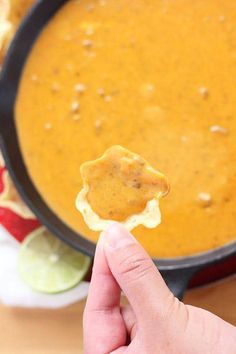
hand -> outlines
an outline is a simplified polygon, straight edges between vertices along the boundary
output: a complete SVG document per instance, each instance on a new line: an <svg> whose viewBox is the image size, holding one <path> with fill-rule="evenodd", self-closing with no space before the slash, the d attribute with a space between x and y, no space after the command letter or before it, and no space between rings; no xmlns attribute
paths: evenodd
<svg viewBox="0 0 236 354"><path fill-rule="evenodd" d="M236 353L236 328L207 311L194 307L185 305L172 295L151 259L131 234L126 231L120 224L114 222L100 238L97 246L90 288L84 315L84 354L202 354L231 354ZM130 304L123 309L120 305L120 298L122 288Z"/></svg>

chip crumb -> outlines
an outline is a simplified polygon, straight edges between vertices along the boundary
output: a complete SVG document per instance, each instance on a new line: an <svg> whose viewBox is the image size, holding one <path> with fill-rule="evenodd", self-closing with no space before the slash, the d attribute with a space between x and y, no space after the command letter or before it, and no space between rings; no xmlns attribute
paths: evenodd
<svg viewBox="0 0 236 354"><path fill-rule="evenodd" d="M85 84L81 83L77 83L79 84L76 84L74 88L77 93L81 94L85 92L87 88Z"/></svg>
<svg viewBox="0 0 236 354"><path fill-rule="evenodd" d="M80 103L77 101L73 101L71 104L71 111L73 112L77 112L80 108Z"/></svg>
<svg viewBox="0 0 236 354"><path fill-rule="evenodd" d="M210 193L202 192L200 192L198 196L198 200L199 200L201 206L203 207L207 207L211 206L212 202L212 198Z"/></svg>
<svg viewBox="0 0 236 354"><path fill-rule="evenodd" d="M201 94L203 98L207 98L209 96L209 92L208 88L207 88L203 86L202 85L199 89L199 93Z"/></svg>

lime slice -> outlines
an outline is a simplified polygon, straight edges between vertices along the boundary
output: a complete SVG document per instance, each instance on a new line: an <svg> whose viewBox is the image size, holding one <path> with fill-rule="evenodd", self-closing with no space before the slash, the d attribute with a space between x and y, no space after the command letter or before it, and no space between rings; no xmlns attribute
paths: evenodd
<svg viewBox="0 0 236 354"><path fill-rule="evenodd" d="M48 230L41 226L40 228L28 235L21 245L18 261L18 267L19 273L23 280L35 290L46 293L56 293L61 292L73 287L83 279L89 268L91 261L89 257L73 249L52 235Z"/></svg>

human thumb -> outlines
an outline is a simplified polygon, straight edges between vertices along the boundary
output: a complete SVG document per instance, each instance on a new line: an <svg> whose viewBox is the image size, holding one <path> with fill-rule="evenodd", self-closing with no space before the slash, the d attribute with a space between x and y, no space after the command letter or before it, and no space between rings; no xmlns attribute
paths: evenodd
<svg viewBox="0 0 236 354"><path fill-rule="evenodd" d="M162 317L166 317L166 310L168 310L177 302L173 295L168 288L156 267L149 256L133 236L119 223L112 223L102 236L105 253L109 266L113 275L128 299L134 311L137 318L142 320L147 318L147 313L150 313L155 307L155 315L158 314Z"/></svg>

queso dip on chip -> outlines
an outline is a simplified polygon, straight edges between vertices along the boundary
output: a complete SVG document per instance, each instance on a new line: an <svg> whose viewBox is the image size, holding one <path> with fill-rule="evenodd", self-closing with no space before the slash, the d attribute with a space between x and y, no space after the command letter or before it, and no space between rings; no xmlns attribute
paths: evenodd
<svg viewBox="0 0 236 354"><path fill-rule="evenodd" d="M81 167L81 173L83 181L83 188L79 194L76 203L77 207L81 212L87 225L94 231L103 231L112 220L121 222L130 230L141 224L151 228L156 227L160 222L159 199L168 193L169 189L168 183L164 175L154 169L141 157L120 146L114 146L105 151L104 155L97 160L84 163Z"/></svg>

